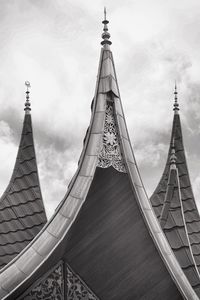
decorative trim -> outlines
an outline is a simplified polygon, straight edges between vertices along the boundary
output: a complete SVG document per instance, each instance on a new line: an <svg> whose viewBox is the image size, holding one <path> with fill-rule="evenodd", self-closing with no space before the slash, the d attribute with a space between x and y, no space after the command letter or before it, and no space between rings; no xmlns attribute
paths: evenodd
<svg viewBox="0 0 200 300"><path fill-rule="evenodd" d="M100 300L96 296L89 288L85 283L78 275L74 273L71 268L67 265L66 270L67 268L67 300Z"/></svg>
<svg viewBox="0 0 200 300"><path fill-rule="evenodd" d="M63 263L62 261L44 278L40 279L39 283L31 287L31 291L29 288L28 293L27 293L18 299L19 300L46 300L44 299L53 300L55 299L64 300L64 296L63 267Z"/></svg>
<svg viewBox="0 0 200 300"><path fill-rule="evenodd" d="M123 161L122 154L121 154L117 128L114 116L114 112L113 105L109 102L106 106L105 116L105 120L103 138L103 143L102 148L99 155L98 160L97 166L103 168L107 168L111 166L113 166L117 171L126 173L126 169Z"/></svg>

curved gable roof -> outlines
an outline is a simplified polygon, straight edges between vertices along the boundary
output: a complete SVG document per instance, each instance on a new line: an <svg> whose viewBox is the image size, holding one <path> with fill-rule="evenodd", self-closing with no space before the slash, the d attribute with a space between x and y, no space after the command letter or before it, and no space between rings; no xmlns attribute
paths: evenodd
<svg viewBox="0 0 200 300"><path fill-rule="evenodd" d="M101 51L97 83L92 112L92 117L77 171L62 202L52 218L39 234L19 256L0 272L0 295L2 299L17 299L24 292L30 290L38 277L42 277L61 260L68 265L81 277L99 299L119 300L124 299L153 299L157 298L164 299L199 299L181 269L158 223L144 189L138 170L128 135L118 87L112 54L106 42ZM109 107L112 107L112 115L108 115ZM104 161L102 166L102 156ZM65 283L65 278L61 278Z"/></svg>
<svg viewBox="0 0 200 300"><path fill-rule="evenodd" d="M183 140L180 117L181 116L177 113L174 114L170 145L167 160L163 174L154 192L150 198L151 203L153 207L157 217L159 220L162 209L167 189L167 183L169 178L170 168L170 155L172 150L173 140L175 145L177 161L176 163L179 175L180 188L181 200L183 208L184 213L184 217L188 233L193 255L197 266L200 271L200 218L193 193L188 170Z"/></svg>
<svg viewBox="0 0 200 300"><path fill-rule="evenodd" d="M37 167L32 128L31 115L26 113L25 115L19 148L12 176L10 181L4 193L0 199L0 267L2 268L26 247L28 243L32 240L43 227L47 220L42 198Z"/></svg>

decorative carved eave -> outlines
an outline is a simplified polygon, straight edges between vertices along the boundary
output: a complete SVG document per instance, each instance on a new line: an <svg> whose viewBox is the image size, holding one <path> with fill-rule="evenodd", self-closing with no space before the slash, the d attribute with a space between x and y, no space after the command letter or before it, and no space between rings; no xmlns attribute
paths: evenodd
<svg viewBox="0 0 200 300"><path fill-rule="evenodd" d="M79 163L78 169L61 204L52 218L31 244L27 248L0 273L0 299L11 299L22 287L26 286L26 282L30 282L36 271L43 267L45 263L54 253L58 254L60 247L62 247L68 232L72 227L85 201L96 171L100 152L102 147L104 132L105 116L107 101L110 101L110 96L112 96L116 126L118 130L118 135L120 148L123 160L130 182L131 190L136 198L137 204L139 208L141 218L150 234L155 245L167 269L184 298L193 300L198 298L181 269L169 245L155 216L144 189L137 167L130 142L121 103L112 54L108 47L103 47L101 53L97 83L90 125L86 137L82 154Z"/></svg>
<svg viewBox="0 0 200 300"><path fill-rule="evenodd" d="M120 172L126 172L126 170L125 166L120 147L120 144L118 130L115 120L113 103L108 101L106 107L105 116L104 129L102 145L98 158L97 166L103 168L107 168L111 166Z"/></svg>

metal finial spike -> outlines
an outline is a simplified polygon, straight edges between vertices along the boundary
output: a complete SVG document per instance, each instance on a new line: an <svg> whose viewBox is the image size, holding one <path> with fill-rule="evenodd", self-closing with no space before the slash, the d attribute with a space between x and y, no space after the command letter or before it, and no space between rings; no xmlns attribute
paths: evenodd
<svg viewBox="0 0 200 300"><path fill-rule="evenodd" d="M25 106L24 111L25 109L26 114L29 114L31 110L30 105L31 105L30 102L29 98L30 98L29 96L30 92L29 90L31 86L29 81L25 81L25 86L27 87L26 94L26 99Z"/></svg>
<svg viewBox="0 0 200 300"><path fill-rule="evenodd" d="M177 93L178 95L177 89L177 85L175 80L175 90L174 93L176 101L177 99Z"/></svg>
<svg viewBox="0 0 200 300"><path fill-rule="evenodd" d="M104 20L106 20L106 7L104 7Z"/></svg>
<svg viewBox="0 0 200 300"><path fill-rule="evenodd" d="M177 158L175 154L175 140L173 136L172 143L171 151L170 160L170 169L176 169L176 166Z"/></svg>
<svg viewBox="0 0 200 300"><path fill-rule="evenodd" d="M112 44L113 43L109 40L110 38L110 32L109 34L107 25L109 22L106 18L107 12L106 14L106 9L104 6L104 20L102 22L104 25L102 36L103 41L101 41L101 45L103 45L105 47L110 47L108 46Z"/></svg>
<svg viewBox="0 0 200 300"><path fill-rule="evenodd" d="M175 84L174 97L174 108L173 109L175 114L178 114L179 108L178 99L177 95L178 95L177 89L177 85L175 80Z"/></svg>

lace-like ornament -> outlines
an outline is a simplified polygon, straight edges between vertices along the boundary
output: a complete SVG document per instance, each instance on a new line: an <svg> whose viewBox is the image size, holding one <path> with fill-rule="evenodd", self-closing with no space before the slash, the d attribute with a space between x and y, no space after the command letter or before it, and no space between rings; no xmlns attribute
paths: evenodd
<svg viewBox="0 0 200 300"><path fill-rule="evenodd" d="M64 300L63 281L63 267L61 262L46 278L45 278L38 284L29 291L29 293L19 299L28 300L55 300Z"/></svg>
<svg viewBox="0 0 200 300"><path fill-rule="evenodd" d="M117 171L122 172L126 172L125 166L123 161L120 149L119 142L118 138L117 129L115 122L113 110L113 106L109 104L107 104L106 108L106 112L104 128L103 141L103 145L98 158L98 162L97 166L103 168L107 168L111 166L113 166Z"/></svg>
<svg viewBox="0 0 200 300"><path fill-rule="evenodd" d="M80 277L73 272L68 266L67 268L67 300L99 300L94 294L80 278Z"/></svg>

